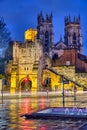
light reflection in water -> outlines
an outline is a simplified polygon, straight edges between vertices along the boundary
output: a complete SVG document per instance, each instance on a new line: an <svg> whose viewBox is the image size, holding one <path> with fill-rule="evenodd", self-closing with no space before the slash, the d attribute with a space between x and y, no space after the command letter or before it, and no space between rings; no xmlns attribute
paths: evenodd
<svg viewBox="0 0 87 130"><path fill-rule="evenodd" d="M46 108L46 99L42 97L41 99L40 97L40 103L41 101L40 105L40 109L42 109Z"/></svg>
<svg viewBox="0 0 87 130"><path fill-rule="evenodd" d="M3 114L0 114L1 121L0 119L1 127L0 125L1 130L5 129L8 130L51 130L49 129L54 130L55 128L58 129L63 130L63 125L65 130L65 126L67 126L68 128L70 123L70 127L73 123L73 127L77 128L76 122L69 121L69 123L58 120L54 121L48 120L49 121L45 120L25 120L25 119L20 117L20 115L27 113L29 113L48 107L48 102L49 104L49 106L61 106L62 103L63 102L58 99L59 100L55 100L51 99L53 100L48 99L47 101L47 99L42 97L42 98L37 99L33 98L14 99L6 100L4 102L6 105L7 106L3 105L3 108L0 109L7 108L8 110L7 112L6 110L1 113ZM83 122L80 122L80 126L81 124ZM71 129L73 128L69 128ZM73 103L72 104L73 106ZM78 124L79 126L79 123Z"/></svg>
<svg viewBox="0 0 87 130"><path fill-rule="evenodd" d="M18 108L22 111L20 112L30 113L32 108L31 103L31 99L29 99L25 98L22 103L21 107Z"/></svg>
<svg viewBox="0 0 87 130"><path fill-rule="evenodd" d="M40 98L40 100L29 98L30 99L26 98L25 99L13 100L10 101L9 106L10 111L9 113L10 119L10 123L9 127L10 129L14 129L21 130L19 129L24 130L34 130L36 129L38 125L38 121L32 120L26 120L22 118L20 118L20 115L27 113L30 113L35 111L39 109L42 109L46 107L46 99L42 98ZM38 129L42 130L42 129L46 130L45 126L40 126L40 128Z"/></svg>
<svg viewBox="0 0 87 130"><path fill-rule="evenodd" d="M41 130L47 130L46 124L43 124L40 129Z"/></svg>

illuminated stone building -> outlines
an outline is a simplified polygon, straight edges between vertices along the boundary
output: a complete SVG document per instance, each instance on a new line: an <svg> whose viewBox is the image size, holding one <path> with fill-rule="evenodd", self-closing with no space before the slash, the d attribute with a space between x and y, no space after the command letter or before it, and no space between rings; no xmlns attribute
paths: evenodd
<svg viewBox="0 0 87 130"><path fill-rule="evenodd" d="M5 72L7 73L5 74L11 74L10 81L11 79L10 90L12 92L14 92L20 89L22 90L26 88L26 90L32 91L36 91L38 84L37 76L38 77L40 77L40 71L38 74L38 69L39 67L39 71L42 66L39 64L41 64L42 52L42 47L39 40L36 39L34 42L30 41L25 42L24 44L19 42L15 41L13 47L13 60L10 64L10 60L9 62L6 66ZM10 65L10 69L9 67Z"/></svg>
<svg viewBox="0 0 87 130"><path fill-rule="evenodd" d="M48 15L49 14L46 14L46 18L43 17L42 12L38 15L37 22L38 20L37 26L37 30L35 29L28 29L25 33L25 43L22 43L15 41L13 47L13 60L9 62L6 66L5 72L10 75L10 90L15 92L17 90L26 90L30 91L47 90L47 89L53 91L58 90L62 90L63 80L63 79L67 79L69 81L68 85L66 84L64 85L65 89L70 90L74 90L75 85L79 90L81 90L86 89L87 83L86 81L87 77L87 56L82 55L82 49L83 47L82 42L82 38L80 22L80 17L76 18L75 16L73 21L70 17L65 17L64 40L65 41L63 41L61 36L59 42L54 44L54 40L53 21L52 22L53 17L52 14Z"/></svg>
<svg viewBox="0 0 87 130"><path fill-rule="evenodd" d="M37 34L37 30L35 29L31 29L33 28L27 30L26 29L25 34L24 38L25 36L25 41L30 41L34 42L36 38Z"/></svg>
<svg viewBox="0 0 87 130"><path fill-rule="evenodd" d="M63 41L61 36L60 39L56 44L55 43L52 49L52 56L51 69L50 71L46 69L45 71L44 69L44 79L47 79L45 78L50 77L51 79L51 89L54 90L56 88L60 90L62 90L62 75L66 77L70 81L68 85L65 85L65 89L69 89L74 90L75 85L80 87L76 87L80 90L86 89L87 84L86 80L87 76L87 56L84 56L82 53L83 48L82 41L81 27L80 22L80 17L76 18L75 16L73 21L72 19L71 21L70 15L69 17L65 17L65 21L64 36L64 41ZM53 75L52 73L53 71ZM48 67L49 69L49 66ZM73 82L74 81L76 82Z"/></svg>
<svg viewBox="0 0 87 130"><path fill-rule="evenodd" d="M38 39L42 40L41 41L41 43L43 47L44 56L46 54L50 55L51 50L52 52L52 47L54 44L54 38L53 25L53 21L52 12L49 16L47 13L45 19L43 15L42 16L42 11L38 16L38 20L37 31L38 35L37 33L38 37L37 35Z"/></svg>
<svg viewBox="0 0 87 130"><path fill-rule="evenodd" d="M65 33L64 38L64 42L68 47L69 48L77 48L78 52L81 53L82 53L82 46L83 48L82 41L81 27L80 24L80 16L76 18L75 16L73 22L70 17L69 15L69 17L65 17L65 24L64 35Z"/></svg>
<svg viewBox="0 0 87 130"><path fill-rule="evenodd" d="M68 17L65 17L65 22L64 20L65 25L64 30L64 41L63 41L61 36L59 42L57 42L54 46L53 53L58 53L58 56L61 56L63 53L64 49L69 48L67 49L71 48L70 49L74 48L78 50L79 51L77 52L82 54L83 47L82 40L81 28L80 21L80 16L76 18L75 16L74 19L75 20L71 20L70 16L66 16Z"/></svg>
<svg viewBox="0 0 87 130"><path fill-rule="evenodd" d="M81 85L85 86L87 85L86 81L87 75L87 62L86 64L87 60L87 57L85 56L82 61L81 56L82 55L78 53L77 49L69 49L67 50L68 49L64 50L64 54L59 58L58 59L54 59L52 63L52 68L58 72L60 74L62 74L66 77L72 80L76 81L76 83L80 84L78 85L83 84ZM72 82L71 85L70 83L71 87L74 86L75 84L73 86ZM81 86L79 89L83 89ZM69 87L69 85L66 86Z"/></svg>

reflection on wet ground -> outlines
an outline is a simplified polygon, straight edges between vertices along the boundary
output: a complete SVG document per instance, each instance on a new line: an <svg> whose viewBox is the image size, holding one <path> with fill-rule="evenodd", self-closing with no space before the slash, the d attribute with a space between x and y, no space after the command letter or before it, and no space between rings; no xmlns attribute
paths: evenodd
<svg viewBox="0 0 87 130"><path fill-rule="evenodd" d="M62 99L60 98L55 98L47 99L43 97L41 97L37 99L36 98L32 98L14 99L4 100L3 106L0 99L0 130L87 130L87 121L79 120L78 121L66 120L65 121L63 120L57 119L59 120L25 120L25 119L20 117L20 115L27 113L29 113L43 109L47 107L62 107ZM66 103L65 106L70 107L74 107L74 105L85 107L84 106L86 107L87 105L86 103L81 104L81 102L74 102L70 99L66 99Z"/></svg>

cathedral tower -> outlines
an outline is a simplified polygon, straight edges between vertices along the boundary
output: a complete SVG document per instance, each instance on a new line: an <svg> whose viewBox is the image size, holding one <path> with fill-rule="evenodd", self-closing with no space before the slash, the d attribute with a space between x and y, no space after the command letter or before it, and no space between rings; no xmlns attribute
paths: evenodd
<svg viewBox="0 0 87 130"><path fill-rule="evenodd" d="M82 36L81 32L80 19L80 15L77 19L75 16L73 21L72 22L70 16L66 17L65 18L65 27L64 34L65 32L64 36L64 40L65 44L69 47L67 48L76 48L80 54L81 52L82 54Z"/></svg>
<svg viewBox="0 0 87 130"><path fill-rule="evenodd" d="M52 46L54 42L54 38L53 27L52 18L53 20L52 13L48 16L48 14L46 14L46 18L43 17L42 12L38 15L38 21L37 30L38 36L37 34L38 37L41 41L43 48L44 55L45 54L49 54L49 53L51 50Z"/></svg>

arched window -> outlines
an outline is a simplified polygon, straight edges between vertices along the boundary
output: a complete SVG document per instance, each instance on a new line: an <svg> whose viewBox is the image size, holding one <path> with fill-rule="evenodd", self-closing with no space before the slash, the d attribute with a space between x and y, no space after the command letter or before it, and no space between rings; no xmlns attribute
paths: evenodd
<svg viewBox="0 0 87 130"><path fill-rule="evenodd" d="M73 36L73 45L76 45L76 33L74 33Z"/></svg>
<svg viewBox="0 0 87 130"><path fill-rule="evenodd" d="M49 32L47 30L45 33L45 41L46 43L49 42Z"/></svg>

